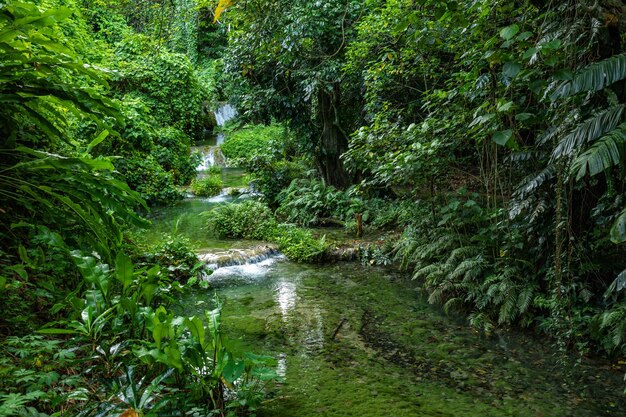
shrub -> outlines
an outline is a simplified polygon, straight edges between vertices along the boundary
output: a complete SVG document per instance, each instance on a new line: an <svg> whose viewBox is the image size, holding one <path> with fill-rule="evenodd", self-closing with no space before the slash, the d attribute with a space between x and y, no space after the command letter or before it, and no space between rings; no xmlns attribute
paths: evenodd
<svg viewBox="0 0 626 417"><path fill-rule="evenodd" d="M199 260L196 254L192 249L190 241L186 238L179 236L174 236L166 235L165 240L152 248L145 256L145 261L150 264L157 264L167 270L170 278L180 282L185 283L191 278L197 276L198 272L202 269L203 265Z"/></svg>
<svg viewBox="0 0 626 417"><path fill-rule="evenodd" d="M269 157L265 156L256 156L249 161L246 168L254 177L253 182L258 190L263 194L270 207L276 207L279 205L278 198L280 192L289 186L294 179L305 177L306 170L304 164L300 161L288 161L284 160L274 161Z"/></svg>
<svg viewBox="0 0 626 417"><path fill-rule="evenodd" d="M268 126L262 125L247 125L240 129L228 133L227 138L224 143L220 146L222 151L227 158L232 161L246 161L256 155L267 155L271 150L273 143L278 141L287 135L286 128L282 125L274 123Z"/></svg>
<svg viewBox="0 0 626 417"><path fill-rule="evenodd" d="M310 263L320 261L329 246L325 241L325 237L318 239L314 238L312 234L309 230L303 229L290 224L280 224L276 229L274 235L275 242L278 243L280 251L286 255L290 260L298 262L306 262Z"/></svg>
<svg viewBox="0 0 626 417"><path fill-rule="evenodd" d="M209 197L217 195L220 193L223 187L223 183L221 177L217 175L211 175L202 178L194 179L191 184L191 189L194 194L198 196L204 196Z"/></svg>
<svg viewBox="0 0 626 417"><path fill-rule="evenodd" d="M263 240L277 243L281 251L291 260L297 262L316 262L321 259L328 247L325 238L319 239L314 238L310 231L288 224L277 224L276 219L267 205L257 201L250 200L239 204L227 204L219 206L207 213L209 228L219 237L237 238Z"/></svg>
<svg viewBox="0 0 626 417"><path fill-rule="evenodd" d="M157 129L154 139L154 149L152 152L158 162L166 171L170 172L176 185L186 185L196 177L196 167L199 162L199 156L196 154L190 156L190 139L184 132L172 127Z"/></svg>
<svg viewBox="0 0 626 417"><path fill-rule="evenodd" d="M351 209L352 201L346 192L340 191L331 186L327 186L321 180L297 179L292 181L288 188L282 191L276 199L281 203L277 210L277 214L284 216L287 221L306 226L317 225L325 218L335 218L343 220L353 217L355 211ZM361 202L355 199L354 203Z"/></svg>
<svg viewBox="0 0 626 417"><path fill-rule="evenodd" d="M182 198L181 194L176 188L171 174L165 171L151 155L147 156L137 153L130 157L118 159L115 163L116 168L124 177L129 186L140 194L147 204L151 206L171 203Z"/></svg>
<svg viewBox="0 0 626 417"><path fill-rule="evenodd" d="M264 204L257 201L250 200L239 204L227 204L219 206L207 213L209 229L213 231L218 237L239 238L261 240L272 240L276 225L276 221L270 209Z"/></svg>

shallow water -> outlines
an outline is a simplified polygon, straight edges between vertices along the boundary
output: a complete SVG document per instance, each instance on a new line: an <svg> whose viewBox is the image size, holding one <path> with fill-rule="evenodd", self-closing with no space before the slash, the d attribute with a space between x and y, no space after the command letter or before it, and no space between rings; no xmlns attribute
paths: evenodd
<svg viewBox="0 0 626 417"><path fill-rule="evenodd" d="M310 416L626 416L626 404L623 398L623 370L618 365L557 355L549 346L530 336L502 333L489 337L479 335L459 320L448 318L422 300L414 282L405 280L404 275L389 270L352 263L323 266L296 265L278 257L255 265L219 268L210 279L213 289L198 290L181 300L187 316L210 307L215 291L223 303L222 325L234 350L268 354L277 358L276 370L286 380L274 387L273 394L264 404L260 414L267 417Z"/></svg>
<svg viewBox="0 0 626 417"><path fill-rule="evenodd" d="M148 229L138 229L133 232L143 243L152 244L162 241L165 234L186 236L195 248L230 248L241 243L236 241L215 239L208 231L206 227L206 218L202 213L210 210L218 205L248 198L249 194L236 197L223 193L213 197L189 197L177 202L170 206L154 208L146 217L153 223ZM223 169L223 176L228 176L235 179L240 178L242 170L235 170Z"/></svg>

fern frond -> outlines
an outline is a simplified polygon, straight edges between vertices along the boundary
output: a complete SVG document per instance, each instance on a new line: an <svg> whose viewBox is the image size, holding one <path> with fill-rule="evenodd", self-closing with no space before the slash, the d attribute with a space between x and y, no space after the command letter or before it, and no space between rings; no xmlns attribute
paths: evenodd
<svg viewBox="0 0 626 417"><path fill-rule="evenodd" d="M449 234L444 234L434 241L434 242L423 245L419 250L416 250L416 255L421 259L426 259L434 257L442 254L448 251L453 247L456 242L456 236Z"/></svg>
<svg viewBox="0 0 626 417"><path fill-rule="evenodd" d="M621 121L625 106L623 105L617 105L607 109L588 119L574 128L571 132L561 139L555 148L552 154L552 161L565 156L570 156L584 144L595 140L608 132L614 130Z"/></svg>
<svg viewBox="0 0 626 417"><path fill-rule="evenodd" d="M413 275L413 279L418 279L423 278L432 280L434 278L443 276L444 269L441 264L435 263L424 266L421 268L415 270Z"/></svg>
<svg viewBox="0 0 626 417"><path fill-rule="evenodd" d="M521 292L519 292L517 302L517 307L520 314L526 312L530 306L533 298L534 292L534 287L528 286L523 288Z"/></svg>
<svg viewBox="0 0 626 417"><path fill-rule="evenodd" d="M450 255L446 261L447 264L454 265L468 258L472 258L476 256L481 253L481 248L476 246L464 246L451 250Z"/></svg>
<svg viewBox="0 0 626 417"><path fill-rule="evenodd" d="M576 158L572 165L571 172L576 174L577 181L588 173L592 176L605 171L615 165L619 164L625 155L626 141L626 123L622 123L621 125L603 137L598 140L588 149Z"/></svg>
<svg viewBox="0 0 626 417"><path fill-rule="evenodd" d="M511 323L517 316L516 302L516 298L513 294L509 293L502 304L499 312L498 321L499 324Z"/></svg>
<svg viewBox="0 0 626 417"><path fill-rule="evenodd" d="M583 91L599 91L608 86L620 80L626 78L626 53L613 56L604 60L592 64L574 74L572 80L565 81L559 84L550 95L550 100L554 101L561 98L568 97Z"/></svg>
<svg viewBox="0 0 626 417"><path fill-rule="evenodd" d="M536 221L539 216L548 210L549 206L548 202L544 199L540 199L535 206L533 210L530 214L529 219L530 223L532 223Z"/></svg>
<svg viewBox="0 0 626 417"><path fill-rule="evenodd" d="M515 192L515 196L521 200L524 200L527 195L533 192L538 188L545 182L554 177L555 169L554 165L550 164L539 172L524 179Z"/></svg>
<svg viewBox="0 0 626 417"><path fill-rule="evenodd" d="M447 300L443 306L443 309L446 314L449 314L450 309L453 308L458 305L462 305L462 301L460 298L456 297L452 297L448 301Z"/></svg>
<svg viewBox="0 0 626 417"><path fill-rule="evenodd" d="M481 275L485 264L484 260L480 257L476 257L474 258L469 258L464 260L460 263L458 265L450 275L450 278L454 280L458 279L462 277L475 277Z"/></svg>

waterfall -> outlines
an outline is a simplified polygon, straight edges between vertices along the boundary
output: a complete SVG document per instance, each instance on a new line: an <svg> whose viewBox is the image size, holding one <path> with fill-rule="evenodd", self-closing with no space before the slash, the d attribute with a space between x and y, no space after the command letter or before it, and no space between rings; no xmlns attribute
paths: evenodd
<svg viewBox="0 0 626 417"><path fill-rule="evenodd" d="M226 165L226 160L219 146L224 142L225 138L223 133L219 132L209 140L207 144L203 146L195 146L191 148L192 152L199 152L203 158L200 163L195 169L200 172L208 170L211 166L218 166L222 167ZM215 119L218 127L223 127L225 123L234 118L237 114L236 109L230 103L221 103L214 112Z"/></svg>
<svg viewBox="0 0 626 417"><path fill-rule="evenodd" d="M198 152L201 154L202 158L199 165L196 168L197 171L204 171L208 170L211 166L225 166L225 158L218 145L196 146L191 148L192 152Z"/></svg>
<svg viewBox="0 0 626 417"><path fill-rule="evenodd" d="M231 249L226 251L202 253L198 254L200 261L204 262L207 269L213 272L209 275L204 275L203 279L210 281L214 284L218 281L234 279L241 279L245 280L259 278L267 274L271 266L278 261L286 259L278 250L275 246L267 245L260 245L260 246L244 249Z"/></svg>
<svg viewBox="0 0 626 417"><path fill-rule="evenodd" d="M231 104L227 103L223 103L214 111L214 115L216 120L217 126L222 127L229 121L234 118L237 114L236 110Z"/></svg>

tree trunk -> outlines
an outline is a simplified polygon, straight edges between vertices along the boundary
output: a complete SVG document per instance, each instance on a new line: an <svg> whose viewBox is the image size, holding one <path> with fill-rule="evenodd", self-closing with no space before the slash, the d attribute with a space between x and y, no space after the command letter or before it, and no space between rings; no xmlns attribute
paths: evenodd
<svg viewBox="0 0 626 417"><path fill-rule="evenodd" d="M334 83L332 93L322 88L318 91L319 109L319 114L322 124L322 131L320 143L320 151L316 158L317 165L321 175L327 184L332 185L338 188L345 188L351 184L351 180L343 165L340 157L348 148L348 140L338 123L337 109L339 108L340 100L340 92L339 83Z"/></svg>

